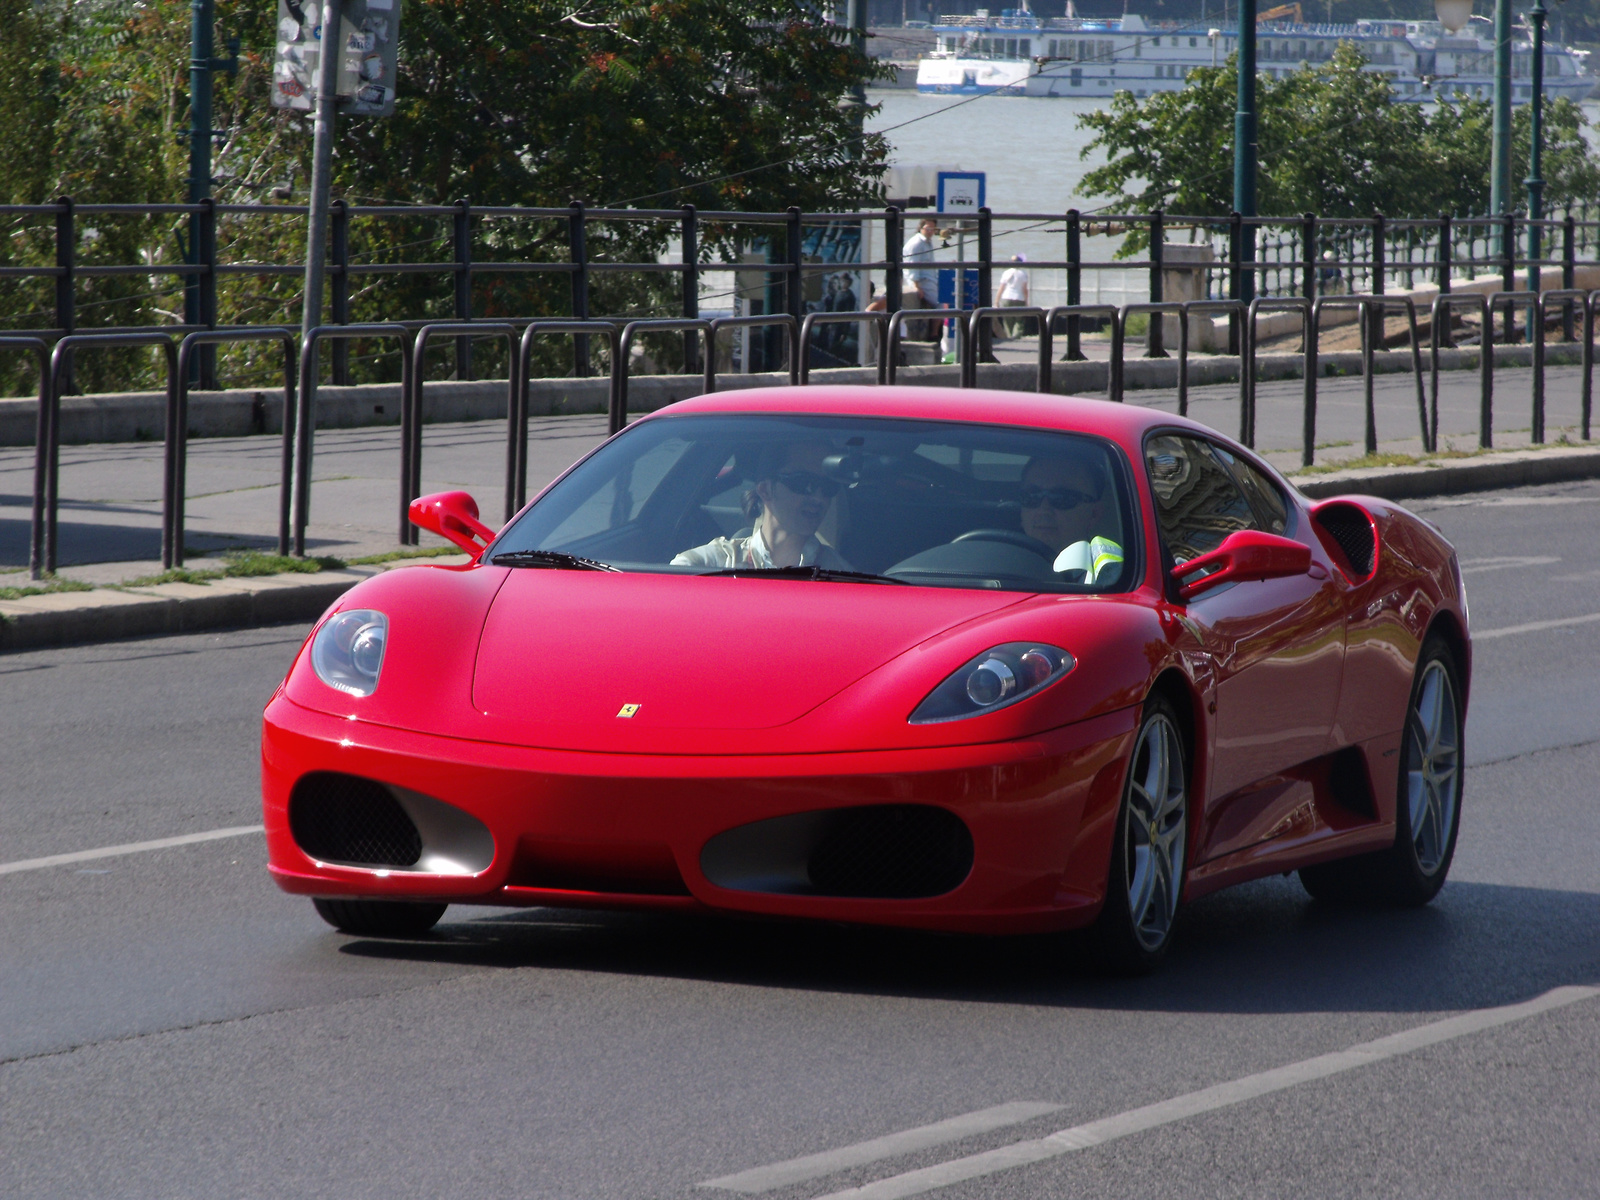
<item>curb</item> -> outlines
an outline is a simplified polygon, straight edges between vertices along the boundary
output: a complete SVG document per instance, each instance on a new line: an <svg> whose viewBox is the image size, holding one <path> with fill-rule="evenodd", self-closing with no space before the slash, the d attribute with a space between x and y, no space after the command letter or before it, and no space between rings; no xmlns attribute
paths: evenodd
<svg viewBox="0 0 1600 1200"><path fill-rule="evenodd" d="M219 579L204 585L174 583L148 587L53 593L0 603L0 651L34 649L164 634L254 627L279 623L313 621L352 585L387 570L466 561L464 556L406 560L318 573ZM1466 460L1440 460L1415 466L1364 468L1287 478L1307 497L1315 499L1354 493L1398 500L1600 478L1600 447L1557 448L1489 454Z"/></svg>
<svg viewBox="0 0 1600 1200"><path fill-rule="evenodd" d="M313 621L347 590L359 582L390 569L467 561L464 555L397 562L312 573L217 579L205 584L172 583L140 588L103 588L85 592L59 592L0 602L0 651L41 648L176 633L254 627L281 623Z"/></svg>
<svg viewBox="0 0 1600 1200"><path fill-rule="evenodd" d="M1305 495L1316 500L1352 492L1399 500L1600 478L1600 447L1556 447L1545 449L1494 453L1463 460L1437 460L1412 466L1361 468L1310 476L1286 476Z"/></svg>

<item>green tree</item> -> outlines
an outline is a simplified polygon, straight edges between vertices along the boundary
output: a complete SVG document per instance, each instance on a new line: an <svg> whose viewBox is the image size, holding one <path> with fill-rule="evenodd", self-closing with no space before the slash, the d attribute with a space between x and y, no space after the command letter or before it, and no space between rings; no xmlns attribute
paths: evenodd
<svg viewBox="0 0 1600 1200"><path fill-rule="evenodd" d="M1491 117L1489 104L1478 99L1438 105L1401 102L1384 74L1364 70L1365 60L1351 44L1341 44L1329 64L1258 81L1259 211L1269 217L1311 212L1328 217L1473 215L1487 212ZM1223 67L1191 70L1188 88L1140 100L1120 91L1109 108L1079 118L1094 135L1082 154L1105 153L1107 161L1083 177L1085 194L1108 197L1133 211L1165 210L1192 215L1225 215L1232 207L1233 120L1237 77L1233 60ZM1564 100L1546 101L1544 167L1548 209L1600 193L1600 166L1582 136L1588 121L1578 106ZM1525 105L1515 110L1513 155L1518 179L1526 173L1531 109ZM1134 254L1145 244L1131 234L1122 252Z"/></svg>

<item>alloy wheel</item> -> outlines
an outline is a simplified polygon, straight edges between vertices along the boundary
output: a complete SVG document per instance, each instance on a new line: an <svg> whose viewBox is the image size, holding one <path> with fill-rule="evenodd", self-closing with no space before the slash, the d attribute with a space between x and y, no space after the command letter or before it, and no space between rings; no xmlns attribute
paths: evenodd
<svg viewBox="0 0 1600 1200"><path fill-rule="evenodd" d="M1460 735L1458 710L1450 677L1443 663L1436 659L1426 664L1406 726L1405 784L1412 846L1418 868L1430 877L1439 870L1448 852L1456 819L1460 764Z"/></svg>
<svg viewBox="0 0 1600 1200"><path fill-rule="evenodd" d="M1125 848L1127 856L1128 910L1137 939L1146 950L1156 951L1168 939L1178 906L1186 849L1187 797L1181 738L1168 716L1158 713L1144 725L1134 755L1126 812Z"/></svg>

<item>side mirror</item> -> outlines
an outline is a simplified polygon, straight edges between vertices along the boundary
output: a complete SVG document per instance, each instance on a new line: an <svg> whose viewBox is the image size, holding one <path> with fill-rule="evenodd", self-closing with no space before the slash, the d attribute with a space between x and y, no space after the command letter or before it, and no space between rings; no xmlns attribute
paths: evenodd
<svg viewBox="0 0 1600 1200"><path fill-rule="evenodd" d="M408 519L418 527L443 536L476 558L496 533L479 521L479 508L468 492L456 491L427 495L413 500L408 507Z"/></svg>
<svg viewBox="0 0 1600 1200"><path fill-rule="evenodd" d="M1256 530L1240 530L1229 535L1217 549L1178 565L1172 572L1174 578L1180 581L1179 595L1185 601L1221 584L1246 580L1261 580L1308 574L1311 566L1311 550L1309 546L1288 538ZM1183 584L1184 579L1209 569L1210 573Z"/></svg>

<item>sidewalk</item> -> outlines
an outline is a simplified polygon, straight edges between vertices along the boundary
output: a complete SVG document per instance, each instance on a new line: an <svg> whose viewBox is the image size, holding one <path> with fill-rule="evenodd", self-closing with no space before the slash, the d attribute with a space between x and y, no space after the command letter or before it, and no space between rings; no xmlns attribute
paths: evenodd
<svg viewBox="0 0 1600 1200"><path fill-rule="evenodd" d="M386 570L468 561L464 554L401 560L310 573L139 586L101 585L86 591L64 591L0 601L0 651L216 628L234 628L285 622L310 622L354 583ZM1351 492L1403 499L1600 477L1600 447L1558 447L1510 451L1463 459L1438 459L1417 465L1359 468L1291 478L1314 499ZM113 575L136 564L122 562L62 573L87 583L87 574ZM13 580L0 574L0 586Z"/></svg>

